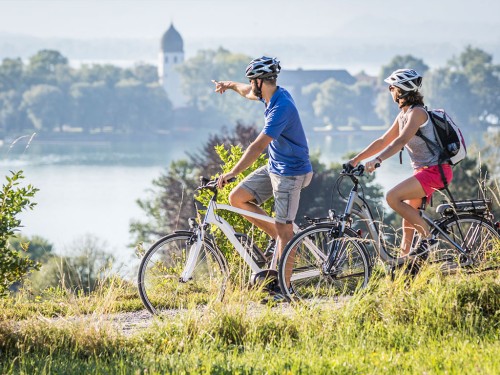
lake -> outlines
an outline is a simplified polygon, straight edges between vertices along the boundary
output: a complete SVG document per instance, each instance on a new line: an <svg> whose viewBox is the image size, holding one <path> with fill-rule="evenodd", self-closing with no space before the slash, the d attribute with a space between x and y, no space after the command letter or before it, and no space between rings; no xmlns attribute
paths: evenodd
<svg viewBox="0 0 500 375"><path fill-rule="evenodd" d="M22 233L30 236L37 235L44 237L54 245L54 251L63 254L69 251L77 240L87 234L95 235L118 260L126 262L133 253L129 231L129 224L132 219L145 219L145 215L136 204L136 200L147 196L152 180L158 177L172 161L186 157L186 151L193 152L201 148L203 142L179 142L172 139L171 142L130 143L122 142L104 142L96 144L66 144L37 142L36 136L26 149L28 137L11 146L5 143L0 149L0 168L3 184L6 180L2 177L10 170L23 170L26 182L40 189L34 200L37 204L33 211L24 212L21 217L23 226ZM373 133L352 135L324 133L311 133L309 140L311 152L320 152L322 162L343 162L345 153L365 147L377 135ZM376 174L376 181L386 189L411 174L408 157L405 153L402 167L397 156L385 162L383 167Z"/></svg>

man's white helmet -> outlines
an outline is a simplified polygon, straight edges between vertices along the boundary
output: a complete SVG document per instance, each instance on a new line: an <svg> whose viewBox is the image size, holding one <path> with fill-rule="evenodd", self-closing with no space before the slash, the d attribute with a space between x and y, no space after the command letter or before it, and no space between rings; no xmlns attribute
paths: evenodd
<svg viewBox="0 0 500 375"><path fill-rule="evenodd" d="M392 72L390 76L383 80L390 85L397 87L406 92L413 92L417 91L421 88L422 84L422 76L413 69L399 69L393 72Z"/></svg>

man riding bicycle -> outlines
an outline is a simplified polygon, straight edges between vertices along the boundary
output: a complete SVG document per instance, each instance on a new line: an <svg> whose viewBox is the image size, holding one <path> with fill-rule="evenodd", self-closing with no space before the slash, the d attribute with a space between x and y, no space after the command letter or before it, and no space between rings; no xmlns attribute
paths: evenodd
<svg viewBox="0 0 500 375"><path fill-rule="evenodd" d="M276 58L262 56L251 61L246 68L246 76L249 80L249 84L229 81L214 81L215 91L221 94L230 89L250 100L258 100L265 104L265 124L262 131L246 150L241 158L231 171L220 176L218 184L220 189L233 177L246 170L268 146L269 161L267 165L258 169L248 176L232 190L229 196L230 205L261 214L267 213L258 206L273 196L275 200L276 224L269 223L247 217L248 220L277 240L277 249L279 257L288 242L293 236L293 223L298 209L301 189L309 185L313 175L307 142L298 111L292 98L288 91L277 85L277 77L281 70L280 63Z"/></svg>

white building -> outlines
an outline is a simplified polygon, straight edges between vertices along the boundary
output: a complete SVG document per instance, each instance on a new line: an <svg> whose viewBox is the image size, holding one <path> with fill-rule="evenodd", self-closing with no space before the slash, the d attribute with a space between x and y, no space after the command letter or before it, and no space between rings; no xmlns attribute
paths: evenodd
<svg viewBox="0 0 500 375"><path fill-rule="evenodd" d="M174 27L172 22L169 28L164 34L161 41L161 49L159 55L158 71L160 83L163 87L173 105L174 109L185 107L187 103L187 98L183 95L181 85L180 75L176 68L184 62L183 40L180 34Z"/></svg>

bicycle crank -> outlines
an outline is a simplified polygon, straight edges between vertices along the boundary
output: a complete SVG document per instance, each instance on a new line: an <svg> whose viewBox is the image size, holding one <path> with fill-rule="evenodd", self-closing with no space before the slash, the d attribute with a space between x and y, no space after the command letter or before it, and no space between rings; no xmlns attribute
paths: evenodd
<svg viewBox="0 0 500 375"><path fill-rule="evenodd" d="M264 285L264 289L273 290L278 286L278 273L276 270L268 269L263 270L252 274L250 278L250 286L259 286Z"/></svg>

